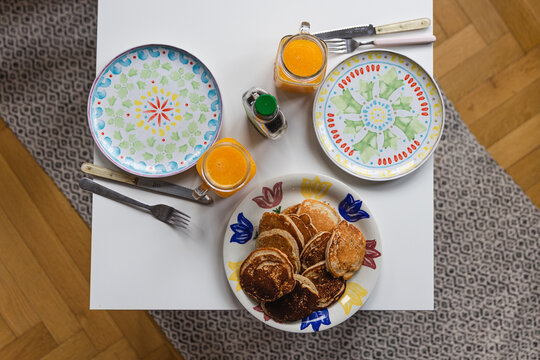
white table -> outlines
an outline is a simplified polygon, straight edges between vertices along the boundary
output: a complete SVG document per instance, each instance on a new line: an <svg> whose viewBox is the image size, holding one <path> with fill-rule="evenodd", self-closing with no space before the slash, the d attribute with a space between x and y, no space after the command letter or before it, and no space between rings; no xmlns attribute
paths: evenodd
<svg viewBox="0 0 540 360"><path fill-rule="evenodd" d="M99 2L97 45L97 70L102 69L115 55L137 45L155 43L171 44L191 52L205 63L215 76L223 97L223 124L220 137L233 136L249 150L258 165L258 171L252 182L243 190L231 198L218 201L209 207L108 182L103 184L147 203L165 203L183 210L195 219L193 238L189 238L139 211L95 195L93 203L91 291L90 308L95 309L235 309L241 308L228 285L222 263L223 235L232 210L260 181L287 173L310 172L326 174L346 183L359 192L374 214L381 231L384 261L378 285L363 309L433 309L433 163L431 159L415 172L401 179L380 183L363 181L349 175L334 165L323 153L314 134L311 112L313 96L278 93L278 100L289 121L288 133L276 142L264 139L248 124L240 98L246 89L255 85L276 93L273 84L272 67L279 40L283 35L296 33L302 20L310 21L313 32L340 27L371 23L378 25L422 17L432 17L432 2L428 0L401 1L395 0L364 2L350 0L347 9L337 9L331 1L313 0L309 2L285 0L266 2L213 0L201 2L183 1L108 0ZM429 73L433 71L433 50L431 46L417 46L397 49L419 62ZM192 187L199 184L195 169L191 170L168 179L173 182ZM94 161L98 164L113 167L96 148ZM330 70L348 55L330 57L329 65ZM419 34L432 34L432 26ZM280 161L286 155L287 162Z"/></svg>

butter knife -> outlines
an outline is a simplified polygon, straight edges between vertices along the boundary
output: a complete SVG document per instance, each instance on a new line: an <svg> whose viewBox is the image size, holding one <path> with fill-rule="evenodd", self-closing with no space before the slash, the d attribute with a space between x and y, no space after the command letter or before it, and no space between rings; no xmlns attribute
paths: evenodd
<svg viewBox="0 0 540 360"><path fill-rule="evenodd" d="M431 20L428 18L421 18L417 19L379 26L369 25L351 27L331 30L322 32L314 33L312 34L321 39L344 38L352 38L362 36L376 35L383 34L407 31L416 30L426 28L431 24Z"/></svg>
<svg viewBox="0 0 540 360"><path fill-rule="evenodd" d="M83 163L81 169L84 173L115 181L124 183L143 189L174 196L207 205L211 204L213 201L207 194L197 200L192 196L192 189L157 179L138 177L134 175L119 172L93 164L87 163Z"/></svg>

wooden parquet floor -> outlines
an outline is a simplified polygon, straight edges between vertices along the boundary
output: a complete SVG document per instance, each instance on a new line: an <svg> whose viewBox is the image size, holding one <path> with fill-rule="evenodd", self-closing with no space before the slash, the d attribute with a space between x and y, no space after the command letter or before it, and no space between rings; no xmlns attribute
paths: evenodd
<svg viewBox="0 0 540 360"><path fill-rule="evenodd" d="M462 118L479 141L536 204L540 208L540 0L434 0L434 32L437 37L434 53L435 75L440 85L460 113Z"/></svg>
<svg viewBox="0 0 540 360"><path fill-rule="evenodd" d="M0 119L0 272L0 359L79 359L181 359L145 311L89 311L90 230L58 189ZM464 120L478 139L539 207L540 200L540 1L534 0L435 0L435 33L438 38L435 49L435 74L441 86L460 112Z"/></svg>

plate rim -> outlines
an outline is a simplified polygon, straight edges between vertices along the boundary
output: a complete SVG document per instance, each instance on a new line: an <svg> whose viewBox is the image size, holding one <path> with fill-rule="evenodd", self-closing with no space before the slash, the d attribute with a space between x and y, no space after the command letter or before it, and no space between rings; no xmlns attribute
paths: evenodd
<svg viewBox="0 0 540 360"><path fill-rule="evenodd" d="M346 58L330 70L316 93L312 109L313 127L319 144L327 157L338 167L344 171L358 178L371 181L383 182L397 179L407 175L413 172L424 165L429 158L431 157L438 145L442 136L444 130L446 110L445 107L445 102L438 84L432 75L429 74L424 67L408 56L401 53L383 48L377 49L367 49L354 54ZM441 122L441 130L438 137L427 156L424 157L419 164L400 174L389 177L368 177L357 173L350 169L345 167L330 155L322 143L321 136L317 130L316 119L316 105L322 89L322 85L326 83L332 72L340 66L354 57L371 52L385 52L401 56L412 62L424 72L434 84L438 95L441 100L442 115Z"/></svg>
<svg viewBox="0 0 540 360"><path fill-rule="evenodd" d="M190 52L174 45L154 43L150 43L133 47L123 51L117 55L103 67L93 81L89 94L87 104L87 119L90 132L94 142L105 157L114 165L131 174L147 178L161 178L176 175L186 171L196 165L197 161L179 170L164 174L145 174L129 168L112 159L109 155L103 148L97 139L93 131L91 112L91 101L97 86L98 81L108 68L117 60L128 53L138 49L150 47L161 47L173 49L177 51L185 53L204 66L214 81L218 94L220 106L220 112L219 123L216 131L216 135L208 147L210 147L217 141L222 126L223 108L223 99L216 78L204 62ZM197 159L200 158L201 154Z"/></svg>
<svg viewBox="0 0 540 360"><path fill-rule="evenodd" d="M384 262L384 250L382 250L381 232L373 214L373 210L367 205L365 205L371 215L372 225L377 236L377 241L380 246L381 253L375 275L374 285L364 299L362 305L353 307L349 313L345 315L344 319L335 323L333 322L329 325L316 331L311 327L301 330L300 327L292 329L282 328L283 324L272 321L267 321L261 320L258 316L259 312L250 307L245 305L240 299L235 290L237 283L230 279L228 273L229 266L228 261L225 257L225 248L228 243L228 239L227 235L229 232L231 222L235 222L234 216L241 205L252 196L259 193L263 186L287 179L298 179L319 177L321 181L330 181L346 188L348 192L360 199L364 204L364 200L356 190L352 188L347 184L331 176L324 174L312 172L299 172L285 174L260 181L249 193L247 193L233 210L226 224L226 228L223 237L222 248L223 266L225 278L236 300L241 304L242 308L248 311L257 320L277 330L294 333L311 333L318 332L332 328L345 322L355 314L364 306L371 296L372 292L377 288L379 282L381 267ZM297 323L298 322L284 323L285 325ZM331 305L336 306L337 302ZM271 209L266 210L271 212Z"/></svg>

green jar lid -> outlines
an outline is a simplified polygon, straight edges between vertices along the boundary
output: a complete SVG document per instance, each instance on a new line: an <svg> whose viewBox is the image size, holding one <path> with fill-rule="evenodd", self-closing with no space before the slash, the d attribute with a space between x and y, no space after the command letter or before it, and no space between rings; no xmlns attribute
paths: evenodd
<svg viewBox="0 0 540 360"><path fill-rule="evenodd" d="M257 113L264 116L268 116L274 114L277 108L277 101L275 97L269 94L263 94L258 97L257 98L254 105L255 105L255 109Z"/></svg>

